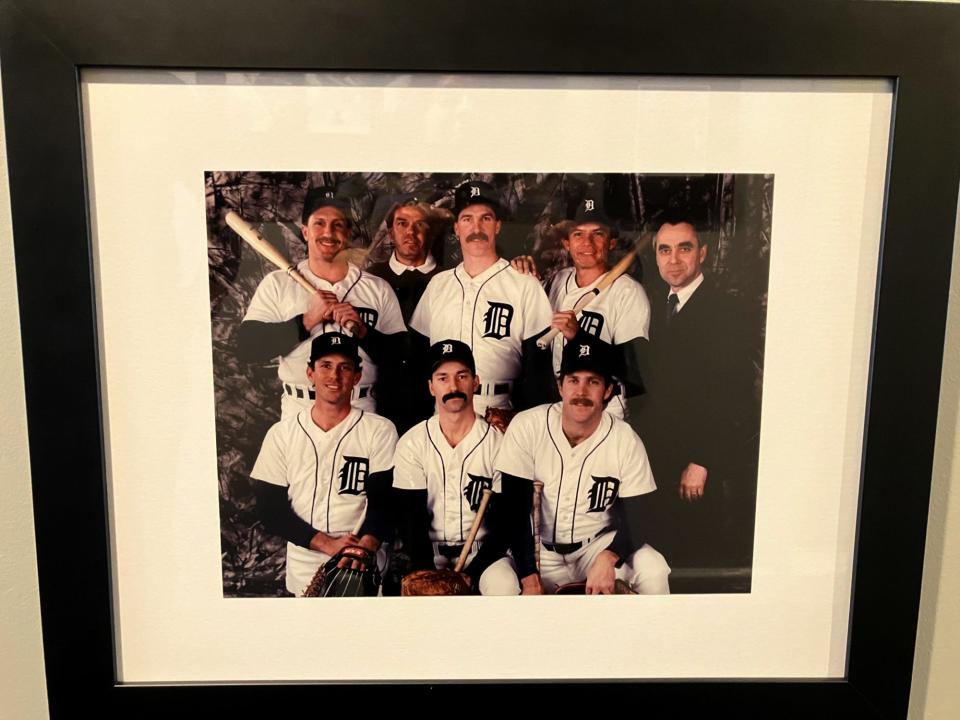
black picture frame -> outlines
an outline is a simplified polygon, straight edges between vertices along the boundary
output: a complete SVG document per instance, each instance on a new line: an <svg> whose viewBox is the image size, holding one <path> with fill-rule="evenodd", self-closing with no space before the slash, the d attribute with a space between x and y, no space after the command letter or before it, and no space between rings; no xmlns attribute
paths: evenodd
<svg viewBox="0 0 960 720"><path fill-rule="evenodd" d="M943 4L824 1L773 3L757 0L561 3L548 0L464 2L433 0L409 6L382 0L283 2L169 0L157 3L98 0L10 0L0 3L0 54L23 348L47 686L53 718L82 707L149 715L200 708L248 715L316 711L358 691L342 685L122 686L115 684L114 637L96 312L79 87L79 69L93 67L607 74L627 75L890 78L896 90L870 373L847 674L841 680L636 682L590 685L619 700L642 694L643 708L682 717L697 711L778 716L905 717L908 705L919 599L960 165L960 7ZM375 703L453 699L457 684L365 687ZM536 702L546 711L575 693L558 686L534 688ZM511 684L502 689L518 701L522 690Z"/></svg>

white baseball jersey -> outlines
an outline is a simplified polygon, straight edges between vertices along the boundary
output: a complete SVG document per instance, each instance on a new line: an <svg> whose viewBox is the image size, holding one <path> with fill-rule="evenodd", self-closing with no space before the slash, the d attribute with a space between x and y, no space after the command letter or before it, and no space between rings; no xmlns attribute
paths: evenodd
<svg viewBox="0 0 960 720"><path fill-rule="evenodd" d="M329 431L322 430L312 420L310 410L304 410L271 426L266 435L250 477L285 488L293 511L315 529L336 537L352 531L364 512L366 499L365 484L369 474L390 470L398 436L393 424L381 416L352 408L346 418ZM287 589L300 594L327 556L288 542L287 549Z"/></svg>
<svg viewBox="0 0 960 720"><path fill-rule="evenodd" d="M312 273L305 259L296 268L309 282L319 289L332 292L343 302L351 304L357 311L366 326L388 335L406 330L396 296L387 282L350 264L344 279L332 284ZM306 312L311 298L310 294L281 269L264 276L251 301L244 319L265 322L284 322ZM305 374L312 338L320 334L335 332L351 334L333 321L320 323L311 330L311 337L301 343L280 360L278 374L281 382L304 386L310 384ZM361 385L372 385L377 377L377 367L361 347L362 374Z"/></svg>
<svg viewBox="0 0 960 720"><path fill-rule="evenodd" d="M621 275L610 287L603 291L581 312L580 325L585 332L609 344L620 345L640 337L649 338L650 303L642 286L628 275ZM606 272L588 286L582 287L577 286L575 267L571 267L558 271L554 276L549 288L549 301L554 311L571 310L582 297L591 292L605 276ZM553 370L559 374L562 354L566 341L562 334L558 334L553 343Z"/></svg>
<svg viewBox="0 0 960 720"><path fill-rule="evenodd" d="M627 423L603 412L599 426L590 437L571 447L561 427L561 402L534 408L517 414L508 427L495 466L499 472L545 483L541 504L542 542L563 544L585 541L611 525L610 508L617 497L633 497L654 491L656 487L642 441Z"/></svg>
<svg viewBox="0 0 960 720"><path fill-rule="evenodd" d="M429 338L431 344L446 339L458 339L471 347L480 381L485 384L512 381L518 377L521 367L521 343L548 328L552 320L552 313L545 293L534 277L516 272L505 259L499 259L492 266L472 279L465 271L462 263L452 270L443 271L432 278L410 320L410 327Z"/></svg>
<svg viewBox="0 0 960 720"><path fill-rule="evenodd" d="M494 468L494 462L502 440L502 434L478 415L471 430L454 448L449 445L440 428L438 414L410 429L398 442L394 459L394 487L406 490L427 490L427 503L432 516L429 533L431 541L446 544L459 544L465 541L471 529L485 489L500 493L500 475ZM478 541L485 536L487 528L481 527L477 536Z"/></svg>

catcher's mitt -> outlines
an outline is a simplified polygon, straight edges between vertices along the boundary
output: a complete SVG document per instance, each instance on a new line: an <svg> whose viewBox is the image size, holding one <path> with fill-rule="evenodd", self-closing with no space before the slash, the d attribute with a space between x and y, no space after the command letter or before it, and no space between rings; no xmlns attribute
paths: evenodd
<svg viewBox="0 0 960 720"><path fill-rule="evenodd" d="M376 553L359 546L347 546L319 568L304 592L304 597L356 597L377 596L381 580L376 561ZM358 561L362 564L361 569L341 568L337 565L345 558Z"/></svg>
<svg viewBox="0 0 960 720"><path fill-rule="evenodd" d="M558 595L585 595L586 582L576 582L558 586L554 592ZM614 590L613 594L625 594L630 595L637 594L624 580L616 579L614 585Z"/></svg>
<svg viewBox="0 0 960 720"><path fill-rule="evenodd" d="M444 569L442 570L420 570L410 573L403 578L401 588L401 596L438 596L469 595L472 591L464 574L453 570Z"/></svg>

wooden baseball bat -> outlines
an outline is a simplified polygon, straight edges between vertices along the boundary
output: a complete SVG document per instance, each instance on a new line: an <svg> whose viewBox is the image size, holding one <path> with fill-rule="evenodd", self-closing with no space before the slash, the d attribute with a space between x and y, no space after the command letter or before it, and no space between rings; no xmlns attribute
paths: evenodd
<svg viewBox="0 0 960 720"><path fill-rule="evenodd" d="M637 254L639 246L635 246L611 269L607 273L594 289L579 299L573 308L574 313L578 313L595 300L603 291L628 270ZM543 350L549 346L560 331L556 328L552 328L537 340L537 346Z"/></svg>
<svg viewBox="0 0 960 720"><path fill-rule="evenodd" d="M467 539L461 551L461 553L454 568L454 572L462 572L464 566L468 557L480 528L481 523L492 493L491 489L484 489L482 499Z"/></svg>
<svg viewBox="0 0 960 720"><path fill-rule="evenodd" d="M225 220L226 224L260 255L284 272L312 295L319 293L319 289L315 287L297 270L296 265L292 263L237 213L231 210L226 213ZM345 327L354 335L358 329L357 324L353 322L348 322Z"/></svg>
<svg viewBox="0 0 960 720"><path fill-rule="evenodd" d="M535 563L538 574L540 570L540 551L541 529L541 515L540 517L542 495L544 483L538 479L533 482L533 506L532 511L533 519Z"/></svg>

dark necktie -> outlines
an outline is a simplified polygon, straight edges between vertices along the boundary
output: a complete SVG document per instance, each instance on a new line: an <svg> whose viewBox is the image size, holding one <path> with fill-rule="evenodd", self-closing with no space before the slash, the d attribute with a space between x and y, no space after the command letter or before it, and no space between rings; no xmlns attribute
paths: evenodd
<svg viewBox="0 0 960 720"><path fill-rule="evenodd" d="M679 299L676 293L669 293L666 311L666 320L669 325L678 312L678 307Z"/></svg>

